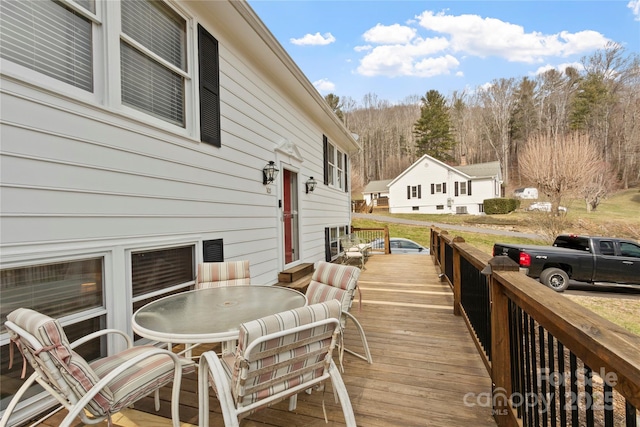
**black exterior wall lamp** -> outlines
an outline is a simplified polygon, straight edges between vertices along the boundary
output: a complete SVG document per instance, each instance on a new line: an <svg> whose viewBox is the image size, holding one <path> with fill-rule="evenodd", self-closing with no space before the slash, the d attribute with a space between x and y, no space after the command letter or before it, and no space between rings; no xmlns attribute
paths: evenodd
<svg viewBox="0 0 640 427"><path fill-rule="evenodd" d="M276 168L274 161L269 161L269 162L263 169L263 184L265 185L273 183L279 171L280 170Z"/></svg>
<svg viewBox="0 0 640 427"><path fill-rule="evenodd" d="M306 188L306 192L307 194L314 191L316 187L317 183L317 181L312 177L310 177L306 182L305 184Z"/></svg>

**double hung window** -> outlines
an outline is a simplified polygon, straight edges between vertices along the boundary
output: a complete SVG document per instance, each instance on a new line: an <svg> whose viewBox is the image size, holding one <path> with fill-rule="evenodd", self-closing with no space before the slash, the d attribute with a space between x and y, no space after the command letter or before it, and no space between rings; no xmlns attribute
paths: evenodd
<svg viewBox="0 0 640 427"><path fill-rule="evenodd" d="M0 57L88 92L93 92L94 81L93 68L93 21L97 21L95 14L95 1L90 0L71 2L4 0L0 1Z"/></svg>
<svg viewBox="0 0 640 427"><path fill-rule="evenodd" d="M217 40L198 24L198 34L191 31L191 19L166 2L157 0L123 0L119 1L73 0L1 0L0 5L0 57L8 63L3 72L69 96L105 105L116 111L124 106L144 113L135 117L161 126L165 122L178 127L178 132L198 136L197 117L189 117L188 111L199 112L201 140L220 147L219 66ZM197 89L200 89L200 105L195 105ZM193 83L199 70L200 88ZM190 51L195 53L193 58L189 57Z"/></svg>
<svg viewBox="0 0 640 427"><path fill-rule="evenodd" d="M120 44L121 64L121 95L123 104L128 105L152 115L180 126L184 126L185 80L188 76L187 69L186 40L186 20L179 15L163 2L126 0L121 2L121 23L122 31Z"/></svg>
<svg viewBox="0 0 640 427"><path fill-rule="evenodd" d="M347 171L348 163L346 154L342 152L329 142L327 137L323 136L324 162L324 184L343 191L348 191L347 178Z"/></svg>

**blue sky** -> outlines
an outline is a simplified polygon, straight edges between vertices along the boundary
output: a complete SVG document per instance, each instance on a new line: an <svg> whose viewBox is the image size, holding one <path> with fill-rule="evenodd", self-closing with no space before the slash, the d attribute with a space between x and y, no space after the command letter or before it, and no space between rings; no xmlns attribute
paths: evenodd
<svg viewBox="0 0 640 427"><path fill-rule="evenodd" d="M459 1L319 0L248 0L251 6L322 95L333 93L342 97L352 97L359 105L366 94L376 94L379 99L398 102L412 95L422 96L432 88L447 96L453 91L472 90L497 78L533 76L545 69L578 65L582 56L588 56L611 40L622 44L627 52L640 52L640 0L570 1L546 0Z"/></svg>

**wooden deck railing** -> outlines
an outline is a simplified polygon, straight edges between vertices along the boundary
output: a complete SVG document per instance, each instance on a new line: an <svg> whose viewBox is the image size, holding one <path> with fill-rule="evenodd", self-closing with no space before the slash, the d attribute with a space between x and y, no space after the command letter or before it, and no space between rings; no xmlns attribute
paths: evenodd
<svg viewBox="0 0 640 427"><path fill-rule="evenodd" d="M389 231L388 227L374 228L365 228L351 227L351 232L358 236L362 242L368 243L372 244L370 251L376 253L381 253L390 254L389 235Z"/></svg>
<svg viewBox="0 0 640 427"><path fill-rule="evenodd" d="M454 293L454 314L463 316L493 382L492 404L494 417L499 426L618 426L635 427L639 425L640 391L640 337L608 321L521 273L517 264L507 257L492 257L442 230L431 228L431 257L440 268L441 278L449 283Z"/></svg>

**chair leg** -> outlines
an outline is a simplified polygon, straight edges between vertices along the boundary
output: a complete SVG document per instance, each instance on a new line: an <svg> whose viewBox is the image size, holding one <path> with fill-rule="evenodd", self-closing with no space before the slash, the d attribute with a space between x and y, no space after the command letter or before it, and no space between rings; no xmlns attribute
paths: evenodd
<svg viewBox="0 0 640 427"><path fill-rule="evenodd" d="M338 395L347 427L357 427L353 410L346 387L338 370L332 359L329 371L334 391L336 391Z"/></svg>
<svg viewBox="0 0 640 427"><path fill-rule="evenodd" d="M369 348L363 328L359 322L349 311L343 313L347 318L351 319L358 330L361 339L365 354L365 356L359 354L355 352L344 347L344 351L346 351L349 353L366 361L370 364L372 364L372 359Z"/></svg>
<svg viewBox="0 0 640 427"><path fill-rule="evenodd" d="M0 427L7 427L9 419L13 411L19 402L22 396L30 387L35 381L38 376L37 372L34 372L27 378L11 400L4 412L2 419L0 419Z"/></svg>

